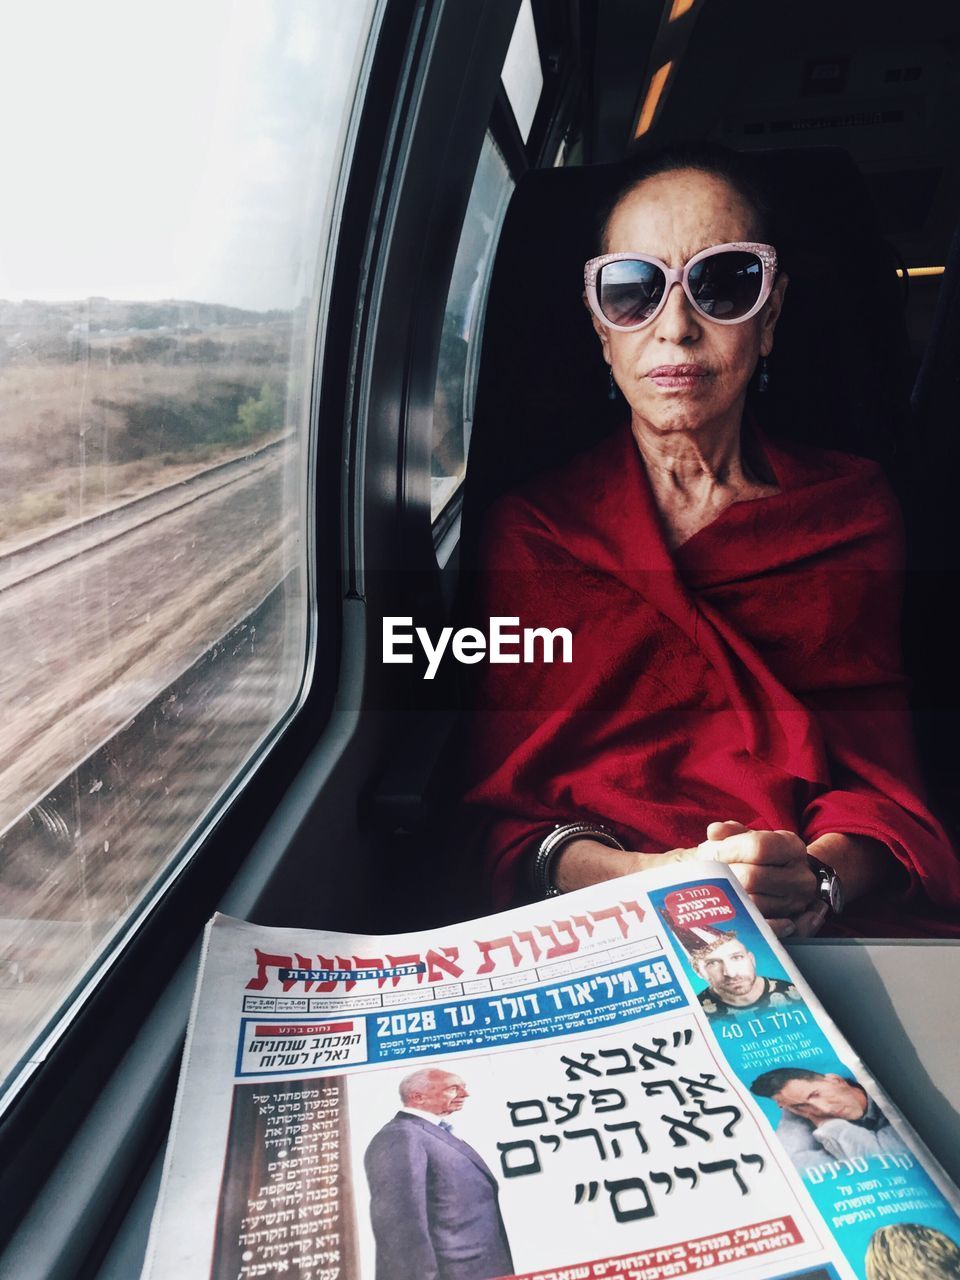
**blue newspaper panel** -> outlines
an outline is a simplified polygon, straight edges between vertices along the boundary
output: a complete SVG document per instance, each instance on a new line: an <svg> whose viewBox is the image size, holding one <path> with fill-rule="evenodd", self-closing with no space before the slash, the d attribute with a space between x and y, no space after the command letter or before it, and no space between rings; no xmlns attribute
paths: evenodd
<svg viewBox="0 0 960 1280"><path fill-rule="evenodd" d="M389 1007L372 1012L285 1016L264 1014L242 1019L235 1068L238 1077L315 1074L359 1066L528 1044L585 1031L593 1032L689 1006L668 958L660 954L638 961L629 961L601 972L498 993L486 992L425 1005Z"/></svg>
<svg viewBox="0 0 960 1280"><path fill-rule="evenodd" d="M836 1053L763 935L723 881L704 882L650 893L650 901L663 920L665 935L709 1022L719 1048L736 1077L753 1093L777 1140L797 1170L812 1201L858 1277L867 1280L869 1256L877 1263L890 1256L915 1258L915 1275L938 1274L933 1268L944 1263L954 1269L942 1273L960 1275L960 1220L887 1116Z"/></svg>
<svg viewBox="0 0 960 1280"><path fill-rule="evenodd" d="M455 1054L504 1046L518 1046L584 1031L597 1031L688 1005L669 961L661 954L642 961L632 961L600 973L548 983L518 991L483 994L410 1009L399 1008L366 1015L370 1063L406 1060L428 1055Z"/></svg>

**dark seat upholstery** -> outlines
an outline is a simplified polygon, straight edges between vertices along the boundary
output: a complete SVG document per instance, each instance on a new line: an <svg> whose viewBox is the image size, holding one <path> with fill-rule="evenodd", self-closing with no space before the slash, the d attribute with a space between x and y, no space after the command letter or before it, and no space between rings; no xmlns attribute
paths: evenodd
<svg viewBox="0 0 960 1280"><path fill-rule="evenodd" d="M900 285L890 249L881 238L863 177L844 151L826 148L756 155L777 205L775 241L791 281L770 366L770 391L753 398L755 412L770 432L876 458L888 465L896 458L908 416L909 356ZM607 372L587 309L581 303L583 262L596 253L596 214L629 176L630 162L611 166L530 171L519 183L505 221L491 285L464 502L462 565L472 567L478 523L489 502L527 478L590 446L625 416L624 402L607 400Z"/></svg>
<svg viewBox="0 0 960 1280"><path fill-rule="evenodd" d="M907 582L905 644L908 668L913 673L914 707L926 774L956 833L960 828L960 668L954 618L960 587L960 522L957 517L960 451L960 227L954 235L939 292L933 327L912 395L914 474L906 502L910 571Z"/></svg>

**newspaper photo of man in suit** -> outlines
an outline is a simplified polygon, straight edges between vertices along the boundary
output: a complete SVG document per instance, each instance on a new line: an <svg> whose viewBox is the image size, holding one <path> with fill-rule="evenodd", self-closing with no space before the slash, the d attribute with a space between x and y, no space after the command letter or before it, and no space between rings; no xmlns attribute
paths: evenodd
<svg viewBox="0 0 960 1280"><path fill-rule="evenodd" d="M364 1163L371 1196L370 1211L376 1250L376 1280L490 1280L515 1273L511 1253L499 1207L497 1180L477 1150L454 1134L449 1118L460 1111L469 1094L461 1076L432 1066L412 1072L399 1082L401 1110L374 1135L365 1153Z"/></svg>

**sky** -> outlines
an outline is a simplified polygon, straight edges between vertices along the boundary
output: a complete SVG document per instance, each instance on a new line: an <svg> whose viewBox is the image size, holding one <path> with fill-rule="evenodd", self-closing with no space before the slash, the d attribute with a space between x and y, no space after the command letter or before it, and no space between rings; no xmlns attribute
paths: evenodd
<svg viewBox="0 0 960 1280"><path fill-rule="evenodd" d="M169 0L161 5L132 0L35 0L6 7L0 26L0 105L3 197L0 201L0 298L62 300L99 296L127 299L190 299L259 309L291 307L315 291L320 250L356 80L374 5L370 0Z"/></svg>

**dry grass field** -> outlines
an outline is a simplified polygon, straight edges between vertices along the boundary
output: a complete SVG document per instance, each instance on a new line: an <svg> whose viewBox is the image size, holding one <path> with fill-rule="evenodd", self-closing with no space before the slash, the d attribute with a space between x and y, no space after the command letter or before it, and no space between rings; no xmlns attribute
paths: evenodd
<svg viewBox="0 0 960 1280"><path fill-rule="evenodd" d="M178 479L202 466L237 454L282 429L289 354L289 323L256 327L209 326L197 334L112 335L69 342L46 331L7 348L0 363L0 554L37 536Z"/></svg>

